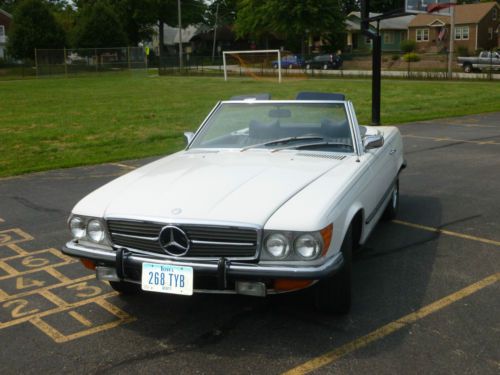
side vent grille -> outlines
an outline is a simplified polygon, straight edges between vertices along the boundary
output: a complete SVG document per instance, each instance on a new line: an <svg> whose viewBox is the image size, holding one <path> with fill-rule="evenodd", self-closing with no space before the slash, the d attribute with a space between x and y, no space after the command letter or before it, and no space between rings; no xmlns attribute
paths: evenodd
<svg viewBox="0 0 500 375"><path fill-rule="evenodd" d="M341 155L329 153L306 152L305 152L300 152L295 155L300 156L308 157L321 158L337 160L342 160L346 158L346 156L345 155Z"/></svg>

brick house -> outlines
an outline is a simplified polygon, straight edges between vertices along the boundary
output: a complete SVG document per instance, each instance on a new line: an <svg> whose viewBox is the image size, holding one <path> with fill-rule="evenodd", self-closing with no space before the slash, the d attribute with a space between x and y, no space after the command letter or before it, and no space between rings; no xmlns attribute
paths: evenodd
<svg viewBox="0 0 500 375"><path fill-rule="evenodd" d="M5 11L1 9L0 10L0 59L6 58L5 57L5 51L7 40L7 33L10 27L12 20L12 15Z"/></svg>
<svg viewBox="0 0 500 375"><path fill-rule="evenodd" d="M462 47L466 48L472 54L481 49L488 50L499 46L500 36L498 35L500 22L500 6L495 2L488 2L486 3L479 3L459 5L454 8L455 16L454 49ZM447 51L449 44L450 15L440 14L431 14L423 13L417 15L410 23L408 28L409 32L409 39L417 41L417 49L421 52L434 52Z"/></svg>

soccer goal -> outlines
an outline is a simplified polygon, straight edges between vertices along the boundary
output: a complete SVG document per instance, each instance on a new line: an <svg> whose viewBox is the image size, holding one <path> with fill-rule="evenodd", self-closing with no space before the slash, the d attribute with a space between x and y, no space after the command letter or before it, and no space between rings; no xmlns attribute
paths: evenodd
<svg viewBox="0 0 500 375"><path fill-rule="evenodd" d="M241 51L223 51L223 58L224 80L227 81L230 72L248 75L255 78L266 75L274 75L277 71L278 78L278 82L282 83L281 54L280 50L245 50Z"/></svg>

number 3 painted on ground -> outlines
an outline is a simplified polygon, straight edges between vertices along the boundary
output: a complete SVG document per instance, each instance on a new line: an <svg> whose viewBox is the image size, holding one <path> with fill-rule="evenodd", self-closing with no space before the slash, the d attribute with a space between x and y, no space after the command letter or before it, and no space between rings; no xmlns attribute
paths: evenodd
<svg viewBox="0 0 500 375"><path fill-rule="evenodd" d="M100 294L102 290L99 287L87 285L87 282L84 282L72 285L71 285L66 288L70 289L74 289L80 292L75 295L78 297L85 298L89 298L94 297Z"/></svg>

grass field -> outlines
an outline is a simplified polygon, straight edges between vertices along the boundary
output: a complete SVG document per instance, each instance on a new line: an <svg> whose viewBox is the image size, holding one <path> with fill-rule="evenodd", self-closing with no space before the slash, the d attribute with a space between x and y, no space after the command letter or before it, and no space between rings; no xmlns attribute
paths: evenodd
<svg viewBox="0 0 500 375"><path fill-rule="evenodd" d="M368 123L371 115L371 81L350 79L290 80L278 85L275 81L257 81L246 79L235 79L225 82L220 78L194 77L150 77L120 74L70 79L47 79L0 82L0 176L7 176L43 170L168 154L183 147L182 131L195 130L216 101L245 93L269 92L277 99L291 99L300 91L343 92L353 101L361 123ZM391 124L485 112L500 111L500 84L493 82L467 82L384 80L382 86L382 120L384 124Z"/></svg>

